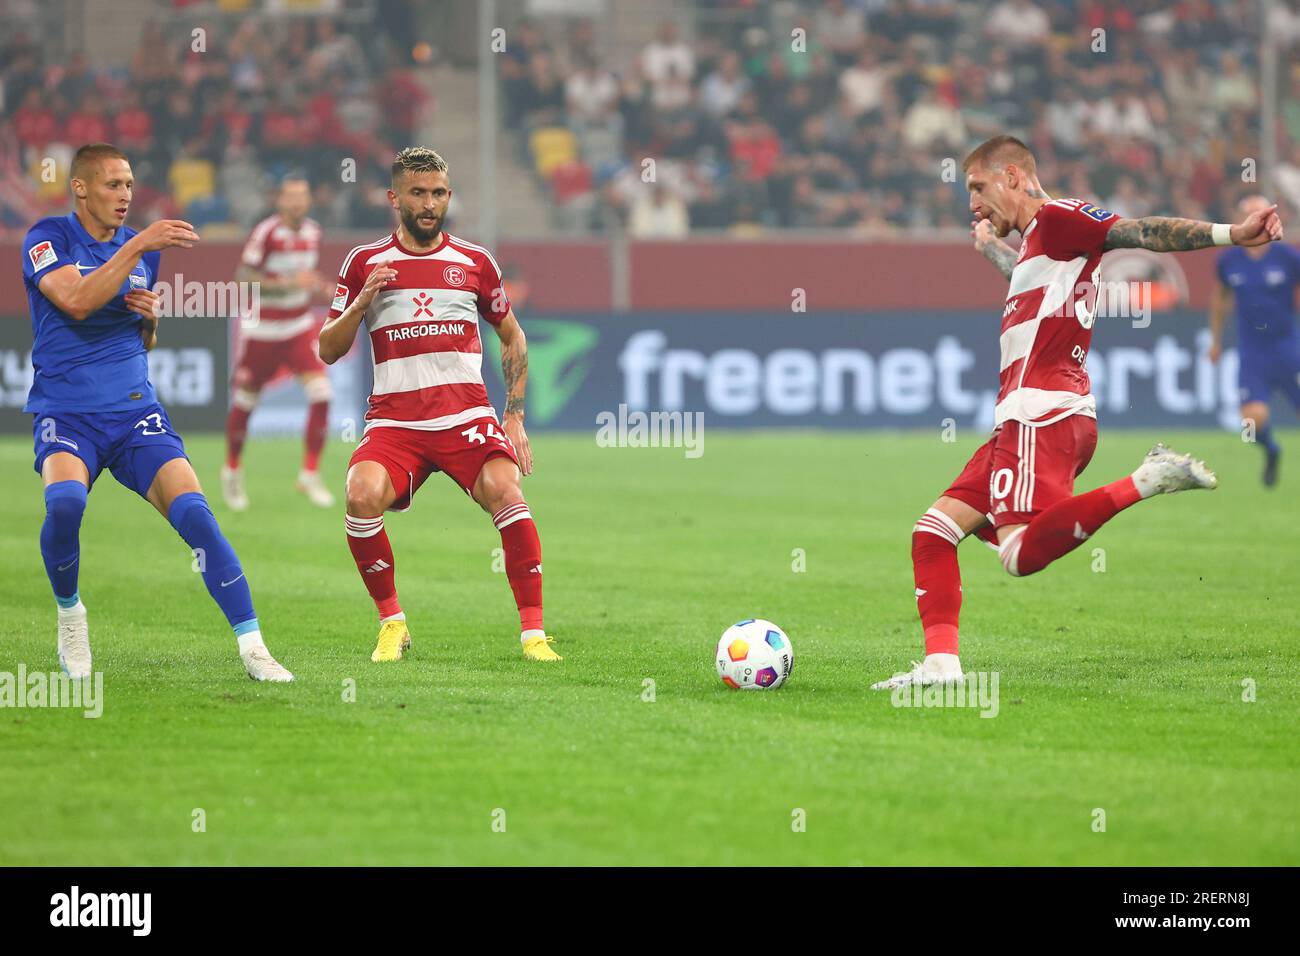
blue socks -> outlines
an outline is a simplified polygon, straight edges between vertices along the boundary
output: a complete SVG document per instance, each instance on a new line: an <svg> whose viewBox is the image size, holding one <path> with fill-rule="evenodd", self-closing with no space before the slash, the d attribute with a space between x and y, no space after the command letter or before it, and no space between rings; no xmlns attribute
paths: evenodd
<svg viewBox="0 0 1300 956"><path fill-rule="evenodd" d="M249 587L235 552L223 535L203 494L198 492L180 494L170 505L168 520L194 552L208 591L236 632L256 630L257 625Z"/></svg>
<svg viewBox="0 0 1300 956"><path fill-rule="evenodd" d="M222 534L204 496L199 492L178 495L170 507L168 520L195 553L208 590L238 635L259 630L249 587L235 552ZM72 608L78 605L79 531L87 503L88 489L78 480L54 482L45 488L46 516L40 532L41 553L56 601L61 608Z"/></svg>
<svg viewBox="0 0 1300 956"><path fill-rule="evenodd" d="M67 480L49 484L45 489L46 516L40 532L40 543L42 555L55 598L60 607L69 608L78 605L79 531L87 501L88 488L79 481Z"/></svg>

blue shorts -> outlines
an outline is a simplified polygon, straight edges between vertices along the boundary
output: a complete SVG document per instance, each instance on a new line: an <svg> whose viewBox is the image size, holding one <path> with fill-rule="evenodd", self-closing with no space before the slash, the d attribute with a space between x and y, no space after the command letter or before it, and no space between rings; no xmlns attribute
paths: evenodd
<svg viewBox="0 0 1300 956"><path fill-rule="evenodd" d="M92 486L104 468L108 467L118 482L145 498L158 471L168 460L187 457L182 440L173 427L163 407L156 403L145 408L113 413L96 413L56 412L34 415L35 469L39 474L48 455L61 452L73 454L85 463Z"/></svg>
<svg viewBox="0 0 1300 956"><path fill-rule="evenodd" d="M1300 411L1300 340L1285 339L1268 352L1239 351L1239 385L1242 404L1253 402L1268 403L1273 392L1280 391L1287 395L1295 408Z"/></svg>

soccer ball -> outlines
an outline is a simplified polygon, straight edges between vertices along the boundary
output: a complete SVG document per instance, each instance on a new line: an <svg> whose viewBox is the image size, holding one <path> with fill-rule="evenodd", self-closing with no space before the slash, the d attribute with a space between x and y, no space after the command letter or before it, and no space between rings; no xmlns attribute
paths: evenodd
<svg viewBox="0 0 1300 956"><path fill-rule="evenodd" d="M726 630L718 642L716 652L716 665L719 678L730 688L748 690L774 690L782 685L791 672L794 660L793 648L789 638L781 628L767 620L751 619L737 623Z"/></svg>

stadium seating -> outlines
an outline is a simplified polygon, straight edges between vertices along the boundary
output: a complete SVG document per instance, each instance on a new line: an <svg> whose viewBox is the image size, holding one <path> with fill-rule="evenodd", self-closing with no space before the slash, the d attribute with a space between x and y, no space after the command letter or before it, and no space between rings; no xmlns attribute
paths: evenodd
<svg viewBox="0 0 1300 956"><path fill-rule="evenodd" d="M703 207L695 189L680 189L695 222L725 228L759 210L745 228L858 228L965 233L966 197L955 177L939 182L937 172L995 129L1027 138L1040 157L1042 179L1058 191L1090 196L1126 215L1158 213L1226 219L1237 195L1255 187L1229 159L1258 153L1260 27L1255 10L1226 0L1172 5L1050 0L1023 9L1014 2L905 0L783 5L722 1L693 8L692 16L637 49L615 24L594 57L619 77L617 110L593 123L588 101L565 108L564 119L577 138L577 154L605 183L649 156L685 164L682 184L706 179L719 189ZM516 136L527 137L538 117L547 116L546 143L559 143L553 99L528 86L531 57L559 66L560 86L592 60L593 24L556 17L523 22L530 46L516 55L512 81L504 86ZM1300 69L1294 56L1299 32L1288 19L1278 30L1283 158L1300 144ZM599 227L626 228L631 206L627 189L599 192L600 212L589 221ZM539 153L535 137L529 150L553 201L557 229L570 221L546 172L569 157L559 151ZM802 48L785 39L803 33Z"/></svg>
<svg viewBox="0 0 1300 956"><path fill-rule="evenodd" d="M557 15L505 23L513 41L500 61L502 156L516 157L535 177L512 185L561 231L626 230L635 194L617 185L647 157L678 167L667 187L689 207L692 229L803 229L965 233L967 221L962 183L936 175L992 129L1026 137L1040 158L1041 179L1059 192L1086 195L1124 215L1159 213L1226 219L1237 196L1258 186L1241 176L1240 156L1260 156L1260 27L1256 5L1224 0L1170 4L1044 0L1022 17L1014 0L849 0L845 3L756 4L745 0L715 0L687 7L673 29L648 41L656 13L585 20ZM356 182L382 181L395 140L411 136L429 91L373 33L386 29L371 4L337 19L308 2L294 15L251 14L247 0L215 4L211 52L196 58L183 17L146 24L129 68L79 62L70 69L18 29L0 44L0 117L18 141L20 167L34 172L12 205L56 211L65 209L67 164L79 136L101 129L124 142L143 178L169 185L177 210L211 197L200 209L246 229L265 207L265 185L290 168L332 178L345 157L364 166ZM1279 42L1277 188L1288 205L1300 201L1300 16L1279 5L1271 35ZM572 170L555 175L577 161L596 182L579 191ZM590 192L595 214L573 217L571 202ZM55 182L39 174L50 156L59 167ZM399 91L404 110L393 111L384 91ZM459 132L439 128L439 142L455 142ZM503 230L528 217L502 215ZM369 205L354 199L354 217Z"/></svg>

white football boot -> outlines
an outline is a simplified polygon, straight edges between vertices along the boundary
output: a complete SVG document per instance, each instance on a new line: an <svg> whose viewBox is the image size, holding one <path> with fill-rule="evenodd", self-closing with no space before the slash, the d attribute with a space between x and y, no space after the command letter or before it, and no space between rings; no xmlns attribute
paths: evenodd
<svg viewBox="0 0 1300 956"><path fill-rule="evenodd" d="M1209 470L1204 461L1194 458L1189 454L1178 453L1162 443L1157 443L1146 455L1143 462L1132 476L1135 485L1143 499L1159 494L1171 494L1179 491L1199 488L1214 489L1219 482L1215 473Z"/></svg>
<svg viewBox="0 0 1300 956"><path fill-rule="evenodd" d="M911 671L897 673L890 678L871 685L871 690L892 690L913 685L928 686L934 684L953 683L964 679L958 655L945 653L928 654L923 663L913 662Z"/></svg>
<svg viewBox="0 0 1300 956"><path fill-rule="evenodd" d="M293 682L294 675L276 661L263 643L256 643L241 652L241 659L251 680L283 683Z"/></svg>
<svg viewBox="0 0 1300 956"><path fill-rule="evenodd" d="M92 672L92 655L88 640L88 629L86 607L80 601L76 607L68 609L58 607L58 656L60 669L74 679L90 677Z"/></svg>
<svg viewBox="0 0 1300 956"><path fill-rule="evenodd" d="M228 508L236 512L243 512L249 507L249 501L244 487L242 469L232 469L224 465L221 470L221 481L223 497Z"/></svg>
<svg viewBox="0 0 1300 956"><path fill-rule="evenodd" d="M299 473L296 486L299 491L303 492L311 503L322 508L332 508L336 500L326 487L318 471L303 471Z"/></svg>

